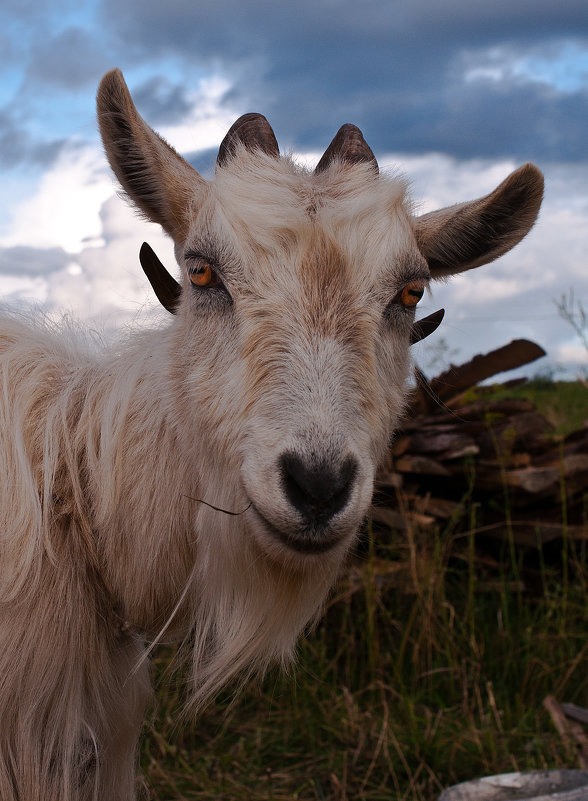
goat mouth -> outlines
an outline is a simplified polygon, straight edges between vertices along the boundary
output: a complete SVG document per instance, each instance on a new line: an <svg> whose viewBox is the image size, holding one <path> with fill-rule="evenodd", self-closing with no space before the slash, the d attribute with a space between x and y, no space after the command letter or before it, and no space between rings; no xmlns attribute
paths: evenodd
<svg viewBox="0 0 588 801"><path fill-rule="evenodd" d="M251 501L250 511L254 513L258 523L261 522L263 528L272 538L276 539L290 550L301 554L318 555L331 550L342 542L342 537L340 533L327 533L319 526L301 528L295 532L283 531L268 521L268 520Z"/></svg>

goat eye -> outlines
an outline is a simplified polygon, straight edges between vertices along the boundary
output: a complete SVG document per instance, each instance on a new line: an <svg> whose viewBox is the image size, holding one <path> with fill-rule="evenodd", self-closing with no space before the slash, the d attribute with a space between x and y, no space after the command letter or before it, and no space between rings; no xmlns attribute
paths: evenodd
<svg viewBox="0 0 588 801"><path fill-rule="evenodd" d="M424 295L425 284L419 280L408 284L403 288L397 297L399 303L408 308L415 307Z"/></svg>
<svg viewBox="0 0 588 801"><path fill-rule="evenodd" d="M202 262L190 270L189 275L192 284L198 287L210 287L220 285L220 280L217 274L207 262Z"/></svg>

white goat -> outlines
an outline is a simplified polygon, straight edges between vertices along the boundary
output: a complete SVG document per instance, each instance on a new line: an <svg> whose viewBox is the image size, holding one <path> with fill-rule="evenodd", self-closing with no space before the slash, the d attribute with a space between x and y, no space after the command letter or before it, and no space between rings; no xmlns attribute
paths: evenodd
<svg viewBox="0 0 588 801"><path fill-rule="evenodd" d="M98 116L108 160L135 207L171 235L182 274L181 294L172 285L160 290L177 313L165 329L140 334L125 349L98 355L72 335L4 316L0 324L1 405L0 410L0 794L2 801L129 801L135 797L136 746L143 715L151 696L143 644L162 633L190 643L195 705L200 705L229 679L264 670L271 661L289 661L297 636L318 614L370 504L374 475L404 405L415 307L429 281L488 263L514 246L532 227L542 199L542 176L532 164L518 169L487 197L415 218L411 213L404 182L379 175L375 158L355 126L343 126L313 173L280 156L272 130L261 115L247 115L235 124L221 145L215 179L207 182L141 119L118 70L105 75L98 92ZM228 516L205 504L242 514Z"/></svg>

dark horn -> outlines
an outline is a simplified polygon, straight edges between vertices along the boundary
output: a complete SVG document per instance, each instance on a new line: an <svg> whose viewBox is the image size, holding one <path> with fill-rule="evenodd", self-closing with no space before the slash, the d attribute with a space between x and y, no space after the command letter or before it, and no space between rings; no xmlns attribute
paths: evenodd
<svg viewBox="0 0 588 801"><path fill-rule="evenodd" d="M234 123L221 143L216 163L221 166L234 154L237 144L241 143L251 150L260 150L268 155L275 157L279 157L279 147L274 133L267 119L259 113L249 113L242 116Z"/></svg>
<svg viewBox="0 0 588 801"><path fill-rule="evenodd" d="M181 286L171 275L164 266L150 246L145 241L141 247L139 256L142 267L159 301L170 313L175 314L178 306L181 294Z"/></svg>
<svg viewBox="0 0 588 801"><path fill-rule="evenodd" d="M411 331L410 344L413 345L427 337L437 329L443 319L445 311L443 308L434 313L414 323Z"/></svg>
<svg viewBox="0 0 588 801"><path fill-rule="evenodd" d="M359 128L352 124L347 123L341 127L315 168L315 172L319 173L325 170L336 159L352 164L361 163L370 163L378 173L378 166L377 161L371 149L365 140Z"/></svg>

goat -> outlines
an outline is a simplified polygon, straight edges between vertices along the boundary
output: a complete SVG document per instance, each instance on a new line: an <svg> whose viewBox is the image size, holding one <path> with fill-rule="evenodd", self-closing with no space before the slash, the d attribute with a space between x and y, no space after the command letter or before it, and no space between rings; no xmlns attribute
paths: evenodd
<svg viewBox="0 0 588 801"><path fill-rule="evenodd" d="M197 709L229 680L244 680L275 662L288 663L299 634L317 618L371 502L374 475L405 405L410 343L426 333L415 324L415 309L429 282L487 263L511 249L533 226L542 198L542 175L531 163L519 168L486 197L417 217L412 214L405 181L381 175L374 155L356 126L344 125L312 172L281 156L271 127L262 115L244 115L229 131L219 150L215 180L206 181L139 117L121 73L115 69L103 78L97 95L98 119L107 158L123 189L139 211L173 237L182 287L159 276L159 293L175 314L162 329L137 333L124 347L96 349L74 332L4 314L0 324L0 460L0 798L5 801L129 801L135 798L136 751L141 722L151 698L146 643L162 636L184 641L189 651L192 706Z"/></svg>

